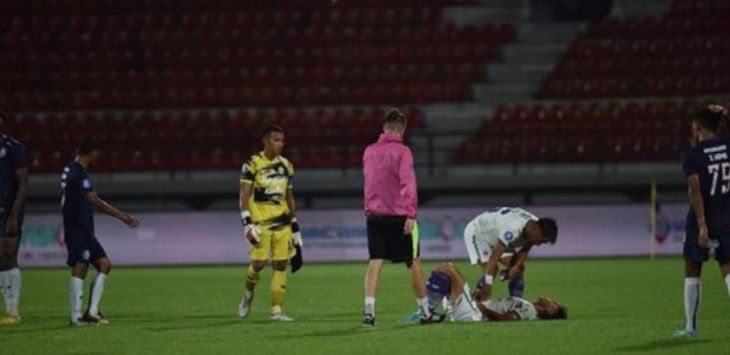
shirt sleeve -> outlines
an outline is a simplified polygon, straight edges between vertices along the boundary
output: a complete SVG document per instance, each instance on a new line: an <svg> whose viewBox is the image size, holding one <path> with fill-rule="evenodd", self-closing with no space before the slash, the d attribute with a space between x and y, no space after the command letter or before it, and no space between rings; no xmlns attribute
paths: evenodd
<svg viewBox="0 0 730 355"><path fill-rule="evenodd" d="M690 151L683 154L682 159L682 167L683 171L686 176L690 176L699 173L700 169L696 161L693 157L693 153L692 155Z"/></svg>
<svg viewBox="0 0 730 355"><path fill-rule="evenodd" d="M83 194L86 194L90 192L94 191L93 183L91 179L87 174L84 174L80 177L82 178L81 183L81 190Z"/></svg>
<svg viewBox="0 0 730 355"><path fill-rule="evenodd" d="M417 206L418 202L417 197L417 189L414 165L412 153L407 147L403 152L400 161L399 173L400 181L400 195L409 218L415 219L417 215Z"/></svg>
<svg viewBox="0 0 730 355"><path fill-rule="evenodd" d="M243 182L248 182L253 183L255 175L255 168L253 162L253 160L248 161L242 165L240 181Z"/></svg>
<svg viewBox="0 0 730 355"><path fill-rule="evenodd" d="M13 171L14 170L20 169L28 166L28 158L27 153L25 149L22 145L19 144L12 147L10 151L10 156L13 167Z"/></svg>
<svg viewBox="0 0 730 355"><path fill-rule="evenodd" d="M512 243L518 235L516 235L514 231L507 229L505 230L499 230L498 233L498 238L501 243L506 247L510 246L510 243Z"/></svg>

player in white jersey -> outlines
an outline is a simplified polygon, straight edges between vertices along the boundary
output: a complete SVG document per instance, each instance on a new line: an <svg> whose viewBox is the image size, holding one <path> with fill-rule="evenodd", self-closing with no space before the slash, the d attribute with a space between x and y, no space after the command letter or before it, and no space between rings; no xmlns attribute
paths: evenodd
<svg viewBox="0 0 730 355"><path fill-rule="evenodd" d="M437 267L428 280L427 289L429 301L432 305L443 304L448 319L454 322L505 321L529 321L541 319L545 320L552 319L567 319L567 309L551 298L541 297L532 302L516 297L510 297L493 300L486 300L478 302L472 299L469 287L464 278L456 267L449 263L442 263Z"/></svg>
<svg viewBox="0 0 730 355"><path fill-rule="evenodd" d="M509 287L510 296L521 297L524 291L524 264L532 247L547 243L554 244L556 240L558 231L556 221L551 218L540 218L520 208L500 207L485 212L473 219L465 228L464 237L467 251L472 265L479 264L485 274L479 283L484 285L476 295L479 300L490 299L493 280L497 276L499 262L509 266L502 279L510 280Z"/></svg>

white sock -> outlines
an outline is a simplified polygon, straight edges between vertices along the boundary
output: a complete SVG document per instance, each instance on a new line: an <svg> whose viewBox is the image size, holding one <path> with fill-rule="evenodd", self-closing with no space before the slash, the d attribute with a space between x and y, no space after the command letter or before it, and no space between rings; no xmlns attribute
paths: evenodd
<svg viewBox="0 0 730 355"><path fill-rule="evenodd" d="M7 313L14 316L19 316L18 306L21 288L22 281L21 274L19 268L16 267L8 271L9 277L9 285L8 296L6 299L6 303Z"/></svg>
<svg viewBox="0 0 730 355"><path fill-rule="evenodd" d="M101 272L97 272L95 276L90 285L90 293L89 297L90 301L89 306L89 313L93 316L98 316L98 307L102 296L104 291L104 286L107 275Z"/></svg>
<svg viewBox="0 0 730 355"><path fill-rule="evenodd" d="M725 275L724 279L728 289L728 293L730 296L730 274L726 275Z"/></svg>
<svg viewBox="0 0 730 355"><path fill-rule="evenodd" d="M428 297L424 297L417 300L419 307L419 312L422 316L427 318L431 316L430 306L429 302Z"/></svg>
<svg viewBox="0 0 730 355"><path fill-rule="evenodd" d="M364 313L369 314L375 316L375 297L365 297L365 306Z"/></svg>
<svg viewBox="0 0 730 355"><path fill-rule="evenodd" d="M80 278L72 276L69 283L69 296L71 316L71 320L74 322L82 317L81 310L82 305L83 289L83 285L84 281Z"/></svg>
<svg viewBox="0 0 730 355"><path fill-rule="evenodd" d="M684 285L684 295L685 317L685 331L689 332L693 332L697 330L697 317L699 309L701 296L701 285L699 277L686 277Z"/></svg>
<svg viewBox="0 0 730 355"><path fill-rule="evenodd" d="M0 288L2 288L2 292L5 304L6 312L7 313L9 313L9 300L10 294L9 296L10 280L9 271L4 271L0 272Z"/></svg>

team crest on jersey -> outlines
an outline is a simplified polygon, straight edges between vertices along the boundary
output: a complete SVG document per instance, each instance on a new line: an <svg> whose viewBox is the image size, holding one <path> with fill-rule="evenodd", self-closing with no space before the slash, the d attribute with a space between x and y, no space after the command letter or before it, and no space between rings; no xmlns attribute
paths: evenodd
<svg viewBox="0 0 730 355"><path fill-rule="evenodd" d="M7 154L6 148L4 147L2 148L0 148L0 158L4 158Z"/></svg>
<svg viewBox="0 0 730 355"><path fill-rule="evenodd" d="M280 175L284 175L285 173L285 168L283 166L279 166L278 168L278 172Z"/></svg>
<svg viewBox="0 0 730 355"><path fill-rule="evenodd" d="M512 240L514 236L512 232L508 231L504 233L504 238L506 241L510 241Z"/></svg>

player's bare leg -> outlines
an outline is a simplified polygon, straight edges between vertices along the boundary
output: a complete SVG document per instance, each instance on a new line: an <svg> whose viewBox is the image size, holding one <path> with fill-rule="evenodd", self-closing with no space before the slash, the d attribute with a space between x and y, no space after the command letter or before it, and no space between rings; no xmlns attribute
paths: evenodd
<svg viewBox="0 0 730 355"><path fill-rule="evenodd" d="M727 287L728 293L730 296L730 261L726 261L719 263L721 274L725 282Z"/></svg>
<svg viewBox="0 0 730 355"><path fill-rule="evenodd" d="M371 259L369 261L364 283L365 295L363 318L363 326L375 326L375 300L380 273L383 265L383 259Z"/></svg>
<svg viewBox="0 0 730 355"><path fill-rule="evenodd" d="M685 270L684 293L685 325L684 329L678 330L674 332L674 337L679 338L692 338L698 336L697 318L701 299L701 286L700 279L703 263L693 261L685 257Z"/></svg>
<svg viewBox="0 0 730 355"><path fill-rule="evenodd" d="M294 319L286 315L283 310L284 299L286 291L286 268L289 260L273 260L272 262L273 274L270 287L272 311L269 320L283 322L289 322L294 321Z"/></svg>
<svg viewBox="0 0 730 355"><path fill-rule="evenodd" d="M423 324L437 323L443 321L444 319L443 315L435 314L433 311L426 293L426 284L424 279L420 261L420 258L416 258L406 264L410 271L410 274L412 287L417 298L419 309L418 311L420 319L420 323Z"/></svg>
<svg viewBox="0 0 730 355"><path fill-rule="evenodd" d="M2 249L0 252L0 285L4 297L6 309L6 315L0 318L0 326L5 325L17 325L21 323L21 319L18 308L21 286L21 275L17 263L17 255L19 244L19 235L3 235L0 246Z"/></svg>
<svg viewBox="0 0 730 355"><path fill-rule="evenodd" d="M260 273L266 265L266 260L254 260L249 266L247 270L243 297L239 305L238 313L241 318L246 318L250 312L251 305L254 297L255 288L260 278Z"/></svg>
<svg viewBox="0 0 730 355"><path fill-rule="evenodd" d="M103 257L92 262L93 265L96 270L96 274L89 287L89 301L88 308L83 318L87 321L100 324L108 324L108 320L105 319L99 308L99 304L104 291L105 281L111 269L111 262L107 257Z"/></svg>

